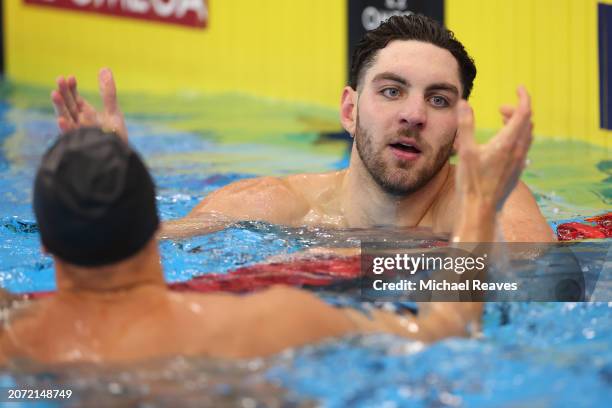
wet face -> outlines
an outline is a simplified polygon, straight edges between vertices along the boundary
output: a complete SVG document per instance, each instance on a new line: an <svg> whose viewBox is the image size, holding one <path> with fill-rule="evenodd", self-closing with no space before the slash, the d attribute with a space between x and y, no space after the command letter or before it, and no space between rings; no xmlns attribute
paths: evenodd
<svg viewBox="0 0 612 408"><path fill-rule="evenodd" d="M417 41L394 41L378 52L373 65L366 71L358 90L355 117L355 144L359 158L374 180L387 192L396 195L410 194L427 184L446 164L452 151L457 125L455 106L460 99L462 90L457 62L450 52L434 45Z"/></svg>

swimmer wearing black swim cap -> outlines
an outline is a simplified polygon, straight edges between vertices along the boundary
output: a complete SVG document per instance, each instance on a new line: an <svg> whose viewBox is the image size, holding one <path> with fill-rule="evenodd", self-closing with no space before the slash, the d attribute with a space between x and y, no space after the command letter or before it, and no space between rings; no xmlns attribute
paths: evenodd
<svg viewBox="0 0 612 408"><path fill-rule="evenodd" d="M114 133L107 133L97 128L83 128L68 133L59 138L43 157L34 185L34 209L40 230L42 242L48 252L72 264L84 266L98 266L118 262L138 252L154 235L159 225L159 220L156 208L154 184L144 164L136 152Z"/></svg>

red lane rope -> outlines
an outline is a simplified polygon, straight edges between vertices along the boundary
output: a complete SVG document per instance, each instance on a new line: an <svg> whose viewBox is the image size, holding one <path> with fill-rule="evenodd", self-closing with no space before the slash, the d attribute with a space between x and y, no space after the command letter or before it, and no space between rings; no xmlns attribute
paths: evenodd
<svg viewBox="0 0 612 408"><path fill-rule="evenodd" d="M593 226L585 223L575 222L569 222L558 225L557 230L557 235L559 240L564 241L584 239L599 239L612 238L612 212L607 213L585 219L585 220L594 224Z"/></svg>
<svg viewBox="0 0 612 408"><path fill-rule="evenodd" d="M267 287L276 284L284 284L294 286L325 286L339 281L358 277L361 269L360 255L350 257L322 259L308 259L266 264L258 264L237 269L225 274L208 274L196 277L188 281L169 284L170 288L176 290L194 290L200 292L222 291L233 292L247 292Z"/></svg>
<svg viewBox="0 0 612 408"><path fill-rule="evenodd" d="M239 293L243 293L265 288L275 284L284 284L294 286L324 286L344 280L358 278L361 268L361 260L360 255L348 257L326 258L313 258L294 260L289 260L285 262L258 264L239 268L224 274L207 274L196 277L184 282L169 283L169 288L179 291L187 291L210 292L221 291ZM604 214L584 219L591 224L577 222L571 222L560 224L557 228L557 237L562 241L599 238L598 239L612 238L612 211ZM36 292L27 296L31 298L39 298L52 294L52 292Z"/></svg>

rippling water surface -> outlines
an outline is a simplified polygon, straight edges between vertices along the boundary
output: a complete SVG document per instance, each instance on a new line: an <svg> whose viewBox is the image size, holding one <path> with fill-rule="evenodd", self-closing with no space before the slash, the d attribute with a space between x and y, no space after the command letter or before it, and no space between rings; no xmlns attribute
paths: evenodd
<svg viewBox="0 0 612 408"><path fill-rule="evenodd" d="M425 348L414 342L390 336L360 336L292 350L270 358L236 362L180 357L125 366L96 366L86 365L41 367L29 362L17 362L0 376L0 386L59 384L75 391L73 406L283 406L426 406L608 406L612 392L611 303L491 303L486 306L484 336L479 339L449 339ZM164 220L182 216L209 192L239 179L255 176L324 171L343 167L347 162L348 142L325 135L338 130L336 112L236 95L158 97L127 95L121 101L128 114L128 126L132 142L150 165L158 186L158 203ZM46 91L3 85L0 107L0 285L17 292L54 290L51 259L40 254L37 229L30 207L31 183L38 160L56 133ZM361 239L391 239L411 233L417 239L433 238L422 232L367 230L329 231L318 229L288 229L260 223L242 223L211 235L160 244L167 280L175 282L210 272L222 272L261 262L270 256L288 254L314 246L358 246ZM537 141L531 152L531 164L524 176L550 222L597 214L612 208L612 159L609 151L577 142Z"/></svg>

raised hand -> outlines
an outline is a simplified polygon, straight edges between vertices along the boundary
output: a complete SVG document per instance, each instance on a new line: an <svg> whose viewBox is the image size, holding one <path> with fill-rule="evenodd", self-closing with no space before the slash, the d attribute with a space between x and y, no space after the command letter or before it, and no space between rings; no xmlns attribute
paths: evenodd
<svg viewBox="0 0 612 408"><path fill-rule="evenodd" d="M506 199L516 185L524 167L526 158L532 139L532 131L530 97L524 87L519 87L517 91L519 99L518 105L514 108L505 106L500 109L504 119L505 126L485 145L477 145L474 138L474 117L472 109L466 101L461 101L458 108L459 114L458 119L459 123L457 139L458 145L459 161L457 175L457 187L462 201L476 200L480 205L491 206L497 210L501 209Z"/></svg>
<svg viewBox="0 0 612 408"><path fill-rule="evenodd" d="M99 112L78 93L76 80L72 75L67 78L61 77L57 78L57 89L52 91L51 98L55 109L58 127L64 132L86 126L98 126L107 131L112 131L118 134L127 143L128 137L124 118L117 101L116 88L112 73L109 68L102 68L99 73L98 79L100 92L103 104L103 111Z"/></svg>

